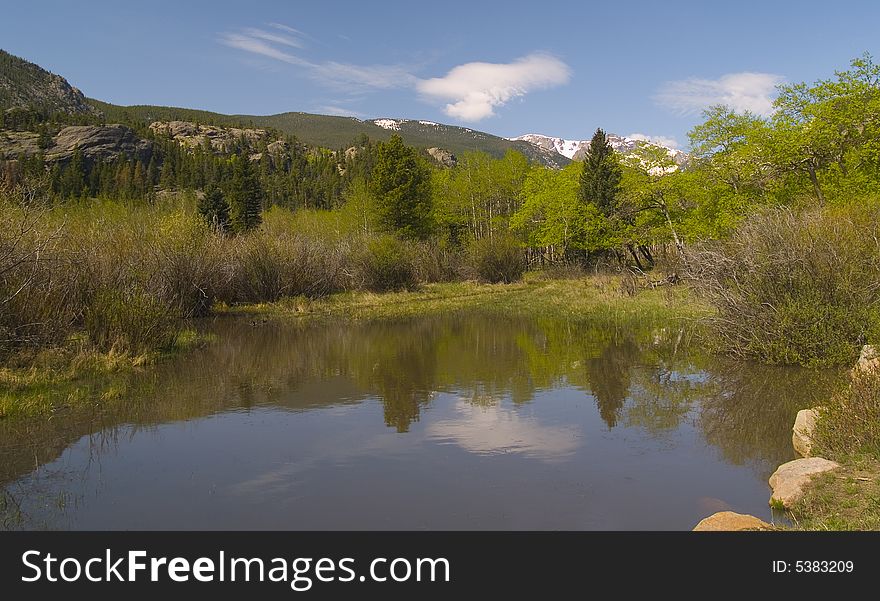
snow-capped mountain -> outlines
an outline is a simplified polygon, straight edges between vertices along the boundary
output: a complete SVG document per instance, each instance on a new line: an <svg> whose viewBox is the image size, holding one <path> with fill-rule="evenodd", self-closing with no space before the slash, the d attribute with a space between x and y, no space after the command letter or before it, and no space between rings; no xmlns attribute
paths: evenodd
<svg viewBox="0 0 880 601"><path fill-rule="evenodd" d="M573 160L581 160L589 148L591 140L572 140L538 134L527 134L507 139L511 141L524 141L542 149L555 152ZM641 146L647 145L664 148L679 167L687 162L688 155L680 150L654 142L611 134L607 135L609 143L614 150L625 156L632 154Z"/></svg>

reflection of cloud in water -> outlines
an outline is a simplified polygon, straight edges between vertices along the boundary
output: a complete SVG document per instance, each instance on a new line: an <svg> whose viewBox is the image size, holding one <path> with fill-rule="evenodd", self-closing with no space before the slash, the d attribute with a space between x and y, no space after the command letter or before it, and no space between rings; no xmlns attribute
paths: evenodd
<svg viewBox="0 0 880 601"><path fill-rule="evenodd" d="M517 453L547 461L557 460L572 454L580 445L580 430L571 426L542 426L537 418L520 416L516 410L499 406L476 406L462 400L455 404L456 418L438 421L426 426L427 437L443 442L453 443L470 452L481 454Z"/></svg>

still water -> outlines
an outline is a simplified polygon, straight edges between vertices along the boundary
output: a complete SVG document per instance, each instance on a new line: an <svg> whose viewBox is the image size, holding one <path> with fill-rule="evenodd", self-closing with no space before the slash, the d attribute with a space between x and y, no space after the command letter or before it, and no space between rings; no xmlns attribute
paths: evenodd
<svg viewBox="0 0 880 601"><path fill-rule="evenodd" d="M216 343L113 383L113 399L96 401L94 410L72 412L37 422L0 422L0 527L14 529L690 529L703 517L725 508L770 519L768 477L779 463L793 458L790 427L797 411L824 399L836 378L824 372L766 367L720 359L701 352L686 329L640 325L618 326L471 314L375 323L252 323L249 319L223 318L201 325L218 336Z"/></svg>

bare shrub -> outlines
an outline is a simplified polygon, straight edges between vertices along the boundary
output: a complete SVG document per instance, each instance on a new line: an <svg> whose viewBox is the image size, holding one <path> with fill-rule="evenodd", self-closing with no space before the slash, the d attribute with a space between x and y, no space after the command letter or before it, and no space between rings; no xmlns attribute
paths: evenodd
<svg viewBox="0 0 880 601"><path fill-rule="evenodd" d="M767 209L746 219L728 239L691 251L688 256L689 277L718 311L712 322L722 349L734 355L757 358L772 363L814 366L849 363L857 356L859 347L876 332L880 290L880 212L875 204L802 211L784 208Z"/></svg>
<svg viewBox="0 0 880 601"><path fill-rule="evenodd" d="M497 235L492 237L473 241L467 248L466 262L468 275L481 281L492 283L511 283L521 279L526 267L524 251L516 239L511 236Z"/></svg>
<svg viewBox="0 0 880 601"><path fill-rule="evenodd" d="M854 375L849 386L832 397L825 405L820 415L814 437L817 448L824 456L839 459L862 454L872 455L875 459L880 459L880 374L873 372L859 372Z"/></svg>

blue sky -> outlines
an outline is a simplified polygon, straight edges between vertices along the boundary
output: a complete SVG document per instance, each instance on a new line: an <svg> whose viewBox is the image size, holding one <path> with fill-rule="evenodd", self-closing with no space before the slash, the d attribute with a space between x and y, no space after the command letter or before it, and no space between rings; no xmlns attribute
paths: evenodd
<svg viewBox="0 0 880 601"><path fill-rule="evenodd" d="M797 2L537 2L392 2L298 1L198 2L154 0L147 2L3 2L0 23L0 47L62 75L89 96L120 104L164 104L232 113L266 114L293 111L420 119L464 125L506 137L535 132L570 138L588 138L599 125L611 132L673 139L686 148L688 130L699 121L700 108L718 100L758 112L766 111L775 83L805 81L828 76L865 51L880 56L880 3L871 1Z"/></svg>

